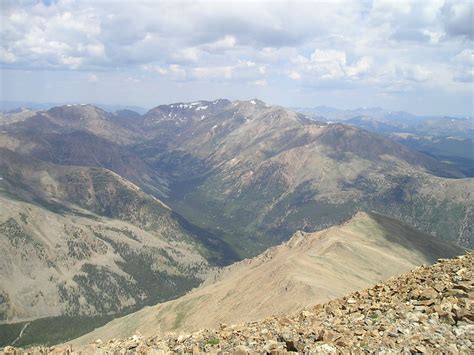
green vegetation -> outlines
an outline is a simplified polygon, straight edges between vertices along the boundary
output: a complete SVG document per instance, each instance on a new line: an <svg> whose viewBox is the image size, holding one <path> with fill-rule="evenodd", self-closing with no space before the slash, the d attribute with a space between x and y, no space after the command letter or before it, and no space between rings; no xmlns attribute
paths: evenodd
<svg viewBox="0 0 474 355"><path fill-rule="evenodd" d="M220 341L218 338L211 338L207 340L207 344L212 345L218 345Z"/></svg>
<svg viewBox="0 0 474 355"><path fill-rule="evenodd" d="M25 244L33 244L37 247L43 247L39 243L34 240L30 235L26 233L14 218L10 218L4 222L0 224L0 233L4 234L10 242L14 247L18 247Z"/></svg>
<svg viewBox="0 0 474 355"><path fill-rule="evenodd" d="M379 319L379 315L376 313L372 313L368 316L374 321L375 321Z"/></svg>
<svg viewBox="0 0 474 355"><path fill-rule="evenodd" d="M20 339L15 344L15 346L52 345L67 341L87 333L98 327L102 326L117 316L107 315L105 316L96 316L92 317L84 316L76 316L72 317L68 316L52 317L44 318L28 322L24 322L12 324L0 324L0 346L4 346L8 345L17 338L21 330L26 323L29 323Z"/></svg>
<svg viewBox="0 0 474 355"><path fill-rule="evenodd" d="M18 336L21 330L26 323L27 322L22 322L24 323L6 324L0 324L0 346L3 346L11 344Z"/></svg>

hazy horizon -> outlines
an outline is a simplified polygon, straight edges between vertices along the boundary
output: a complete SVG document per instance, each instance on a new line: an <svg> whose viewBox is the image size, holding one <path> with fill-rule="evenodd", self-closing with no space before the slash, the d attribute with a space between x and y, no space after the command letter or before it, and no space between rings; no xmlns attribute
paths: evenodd
<svg viewBox="0 0 474 355"><path fill-rule="evenodd" d="M152 106L147 106L129 105L126 103L120 103L116 104L112 103L94 102L76 102L72 101L60 102L44 102L22 101L10 101L0 100L0 111L6 112L21 108L25 108L35 110L46 110L53 107L66 105L70 104L75 105L92 105L100 107L107 111L108 109L117 110L127 109L141 113L145 113L155 107L162 105L167 105L179 103L198 101L213 101L219 99L229 99L224 97L220 98L204 98L195 100L185 101L160 102ZM338 107L326 105L311 106L288 106L287 108L294 110L303 109L312 109L325 108L333 110L344 111L373 110L381 110L388 113L397 112L412 114L416 116L425 117L468 118L472 119L473 115L438 115L417 113L401 110L391 110L378 106L365 107L361 106L357 107ZM255 98L246 98L234 99L238 101L249 101L253 99L264 101L257 97ZM277 106L284 106L277 103L266 102L267 104Z"/></svg>

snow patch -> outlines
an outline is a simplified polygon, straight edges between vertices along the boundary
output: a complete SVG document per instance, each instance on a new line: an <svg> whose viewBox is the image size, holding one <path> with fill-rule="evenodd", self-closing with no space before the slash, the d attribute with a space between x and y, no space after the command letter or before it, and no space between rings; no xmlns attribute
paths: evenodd
<svg viewBox="0 0 474 355"><path fill-rule="evenodd" d="M250 103L254 105L256 105L256 102L253 100L251 100Z"/></svg>
<svg viewBox="0 0 474 355"><path fill-rule="evenodd" d="M209 107L207 105L205 106L200 106L196 108L196 111L205 110Z"/></svg>

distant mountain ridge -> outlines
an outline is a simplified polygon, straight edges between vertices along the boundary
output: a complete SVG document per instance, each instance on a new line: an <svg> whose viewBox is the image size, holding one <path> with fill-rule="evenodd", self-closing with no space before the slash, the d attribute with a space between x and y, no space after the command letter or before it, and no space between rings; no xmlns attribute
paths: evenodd
<svg viewBox="0 0 474 355"><path fill-rule="evenodd" d="M381 108L361 108L349 110L344 110L322 106L311 108L295 108L296 111L301 112L316 119L327 121L342 122L375 132L382 133L411 133L440 136L455 135L465 138L474 139L474 117L458 117L427 115L416 115L402 111L388 111Z"/></svg>
<svg viewBox="0 0 474 355"><path fill-rule="evenodd" d="M54 102L46 103L42 103L27 101L8 101L0 100L0 111L4 112L14 110L20 107L22 107L37 111L42 110L48 110L51 108L66 105L69 103L60 103ZM134 111L140 114L145 113L148 109L140 106L128 105L122 105L104 104L96 103L92 104L103 109L110 112L114 112L122 110L129 110ZM73 104L79 104L78 102Z"/></svg>

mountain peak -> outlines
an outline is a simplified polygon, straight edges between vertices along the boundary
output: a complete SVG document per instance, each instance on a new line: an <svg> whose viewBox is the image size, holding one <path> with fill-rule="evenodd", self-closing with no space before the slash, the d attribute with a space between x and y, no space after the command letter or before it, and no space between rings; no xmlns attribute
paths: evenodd
<svg viewBox="0 0 474 355"><path fill-rule="evenodd" d="M110 115L102 109L96 106L89 104L65 104L67 105L57 106L52 108L45 112L48 114L48 115L68 120L80 120L85 118L85 116L97 118L103 118Z"/></svg>
<svg viewBox="0 0 474 355"><path fill-rule="evenodd" d="M247 101L235 100L232 104L236 106L239 105L252 106L260 108L269 107L269 105L265 103L265 102L259 99L255 98Z"/></svg>

